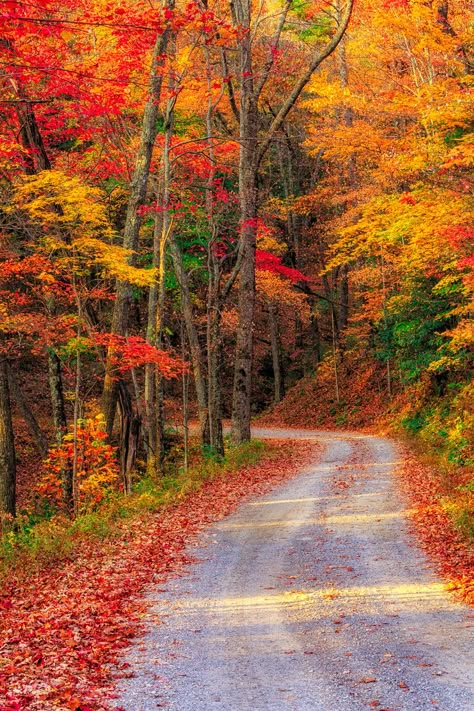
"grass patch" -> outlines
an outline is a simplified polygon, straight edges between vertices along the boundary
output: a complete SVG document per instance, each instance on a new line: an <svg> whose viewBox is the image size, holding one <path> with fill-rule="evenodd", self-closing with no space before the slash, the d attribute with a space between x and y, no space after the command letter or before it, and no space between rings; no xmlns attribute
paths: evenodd
<svg viewBox="0 0 474 711"><path fill-rule="evenodd" d="M19 576L48 565L77 557L83 547L103 541L126 536L128 526L139 523L140 519L165 507L179 503L183 498L200 489L204 482L221 477L277 456L276 450L269 444L257 440L238 446L228 445L226 456L220 460L201 453L197 445L192 453L191 464L187 471L180 469L161 478L137 478L130 496L115 492L95 510L79 516L73 521L63 516L46 516L42 519L25 513L19 515L13 529L5 530L0 537L0 581L13 575Z"/></svg>

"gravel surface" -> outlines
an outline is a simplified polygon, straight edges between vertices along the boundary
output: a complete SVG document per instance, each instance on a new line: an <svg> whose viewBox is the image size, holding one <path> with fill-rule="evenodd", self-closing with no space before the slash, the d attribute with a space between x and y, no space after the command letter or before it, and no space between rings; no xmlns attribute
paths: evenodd
<svg viewBox="0 0 474 711"><path fill-rule="evenodd" d="M243 504L235 514L212 526L192 551L197 560L184 575L151 592L152 607L147 632L127 656L135 676L121 681L118 705L129 711L148 711L165 708L181 711L357 711L371 707L381 711L437 709L443 711L474 711L473 615L446 592L408 530L403 505L391 479L399 454L390 440L349 433L274 430L255 430L257 437L314 438L325 445L317 460L294 479L265 496Z"/></svg>

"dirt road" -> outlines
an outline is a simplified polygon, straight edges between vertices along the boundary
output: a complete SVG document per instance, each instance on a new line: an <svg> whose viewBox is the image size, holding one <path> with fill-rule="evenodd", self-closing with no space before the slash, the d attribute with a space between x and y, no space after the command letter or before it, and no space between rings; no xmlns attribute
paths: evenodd
<svg viewBox="0 0 474 711"><path fill-rule="evenodd" d="M153 591L148 634L137 644L127 659L136 675L121 682L121 695L117 703L128 711L149 711L164 707L178 711L357 711L369 708L399 711L474 711L474 620L468 609L448 596L408 531L402 503L395 490L392 473L397 464L397 450L389 440L348 433L314 433L279 430L255 430L255 437L313 437L324 444L322 455L299 476L268 495L243 505L236 513L210 528L194 551L197 560L183 577L168 582L163 589Z"/></svg>

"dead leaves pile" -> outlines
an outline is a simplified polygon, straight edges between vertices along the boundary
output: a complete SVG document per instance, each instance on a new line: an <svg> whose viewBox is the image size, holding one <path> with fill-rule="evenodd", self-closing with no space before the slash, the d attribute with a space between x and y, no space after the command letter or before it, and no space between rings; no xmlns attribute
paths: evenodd
<svg viewBox="0 0 474 711"><path fill-rule="evenodd" d="M266 456L259 464L205 483L199 491L190 494L179 503L154 514L124 523L121 534L114 539L85 544L73 560L61 563L54 569L42 569L21 582L12 579L0 593L0 711L106 711L113 696L113 669L127 674L126 664L120 665L120 655L140 629L140 620L144 609L143 590L152 582L180 569L188 560L185 549L199 531L212 522L221 519L246 498L268 492L272 487L296 474L314 455L315 446L304 442L274 444L272 456Z"/></svg>

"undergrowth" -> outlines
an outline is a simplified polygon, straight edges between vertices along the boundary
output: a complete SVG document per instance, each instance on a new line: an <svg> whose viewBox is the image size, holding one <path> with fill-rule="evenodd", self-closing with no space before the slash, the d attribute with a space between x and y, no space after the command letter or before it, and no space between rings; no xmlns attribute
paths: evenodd
<svg viewBox="0 0 474 711"><path fill-rule="evenodd" d="M41 515L23 512L16 518L14 527L6 526L0 536L0 580L12 574L20 577L33 569L77 556L84 545L97 543L103 540L127 535L127 524L134 523L146 515L175 504L191 493L199 490L204 482L256 464L264 457L269 459L275 454L272 445L255 440L235 447L229 445L225 457L221 459L199 454L198 447L194 451L188 471L181 468L160 478L137 478L130 496L114 491L94 510L79 516L74 520L46 511Z"/></svg>
<svg viewBox="0 0 474 711"><path fill-rule="evenodd" d="M439 503L453 524L465 539L474 545L474 384L463 385L457 383L448 385L447 392L441 397L427 394L421 382L417 388L411 388L409 399L405 393L405 405L396 402L391 422L393 429L407 439L421 458L427 458L437 477Z"/></svg>

